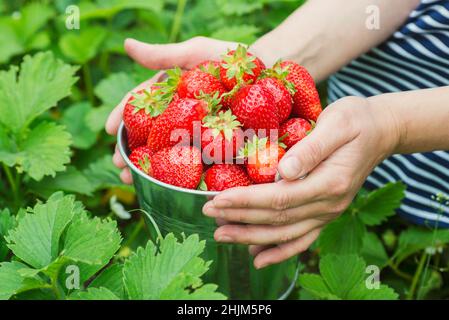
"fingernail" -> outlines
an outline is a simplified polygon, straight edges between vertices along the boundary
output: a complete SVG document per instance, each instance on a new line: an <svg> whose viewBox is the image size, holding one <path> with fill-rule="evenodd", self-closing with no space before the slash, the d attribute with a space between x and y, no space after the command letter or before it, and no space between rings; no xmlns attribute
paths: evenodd
<svg viewBox="0 0 449 320"><path fill-rule="evenodd" d="M257 270L261 269L267 266L267 264L265 263L257 263L257 264L255 263L254 265Z"/></svg>
<svg viewBox="0 0 449 320"><path fill-rule="evenodd" d="M234 240L230 237L225 235L218 235L216 238L217 241L219 242L228 243L233 241Z"/></svg>
<svg viewBox="0 0 449 320"><path fill-rule="evenodd" d="M214 206L212 202L207 202L203 208L203 211L204 215L211 217L218 217L219 213L219 212Z"/></svg>
<svg viewBox="0 0 449 320"><path fill-rule="evenodd" d="M295 179L300 173L300 165L298 160L294 157L287 157L286 159L282 159L279 165L279 169L281 170L282 174L283 177L287 179Z"/></svg>
<svg viewBox="0 0 449 320"><path fill-rule="evenodd" d="M230 207L232 206L232 202L230 200L222 199L214 199L213 201L213 205L217 208L225 208Z"/></svg>

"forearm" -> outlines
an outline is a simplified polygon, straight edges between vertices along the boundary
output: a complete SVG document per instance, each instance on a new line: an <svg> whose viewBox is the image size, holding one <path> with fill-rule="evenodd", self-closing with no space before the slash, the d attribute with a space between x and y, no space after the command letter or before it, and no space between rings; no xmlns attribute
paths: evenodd
<svg viewBox="0 0 449 320"><path fill-rule="evenodd" d="M411 11L419 4L419 0L320 0L308 0L305 5L297 10L278 27L258 40L253 44L252 49L255 53L270 64L281 58L295 61L305 66L311 73L317 81L323 80L353 59L385 40L403 23ZM380 30L371 30L365 25L368 18L367 8L371 5L378 6L380 13Z"/></svg>
<svg viewBox="0 0 449 320"><path fill-rule="evenodd" d="M394 153L408 153L423 152L439 150L449 150L449 86L439 88L387 94L371 97L368 101L373 110L379 110L379 117L392 117L396 127L394 131L397 135Z"/></svg>

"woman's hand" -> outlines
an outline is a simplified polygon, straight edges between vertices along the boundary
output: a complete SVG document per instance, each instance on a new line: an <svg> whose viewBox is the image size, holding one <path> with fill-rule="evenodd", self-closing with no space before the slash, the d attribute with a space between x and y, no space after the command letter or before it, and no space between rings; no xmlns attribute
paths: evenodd
<svg viewBox="0 0 449 320"><path fill-rule="evenodd" d="M222 54L226 52L230 49L235 49L237 43L221 41L202 37L197 37L181 43L162 45L147 44L131 39L127 39L125 43L125 49L129 56L144 67L155 70L164 70L178 66L184 69L191 69L199 63L205 60L219 60ZM121 120L124 107L131 94L127 94L120 103L111 113L106 124L106 131L112 135L116 135ZM112 162L118 167L123 169L120 176L123 182L128 184L132 183L132 177L130 172L116 147ZM131 92L135 92L143 88L147 88L153 83L160 81L164 73L160 72L153 78L141 84Z"/></svg>
<svg viewBox="0 0 449 320"><path fill-rule="evenodd" d="M216 218L222 225L215 231L215 239L220 242L249 244L251 254L256 255L254 263L257 268L280 262L305 250L316 240L322 227L340 215L349 205L367 177L377 164L393 152L399 140L400 133L393 113L387 108L373 108L367 99L351 97L341 99L324 110L311 134L289 150L280 162L278 170L283 180L276 183L250 186L226 190L207 203L203 209L205 215Z"/></svg>

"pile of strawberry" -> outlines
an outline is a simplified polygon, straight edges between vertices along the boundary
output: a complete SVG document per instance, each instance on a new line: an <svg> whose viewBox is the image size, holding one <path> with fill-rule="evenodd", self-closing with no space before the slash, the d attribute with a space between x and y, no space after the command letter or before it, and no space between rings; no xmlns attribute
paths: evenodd
<svg viewBox="0 0 449 320"><path fill-rule="evenodd" d="M307 135L322 110L318 93L313 79L304 67L289 61L279 62L272 68L266 68L262 60L247 52L246 47L240 46L223 56L222 61L205 61L189 71L183 72L178 68L167 71L167 79L163 82L155 84L150 88L134 93L125 106L123 118L127 133L128 145L131 152L129 159L138 169L158 180L168 184L185 188L218 191L233 187L274 181L278 163L287 150Z"/></svg>

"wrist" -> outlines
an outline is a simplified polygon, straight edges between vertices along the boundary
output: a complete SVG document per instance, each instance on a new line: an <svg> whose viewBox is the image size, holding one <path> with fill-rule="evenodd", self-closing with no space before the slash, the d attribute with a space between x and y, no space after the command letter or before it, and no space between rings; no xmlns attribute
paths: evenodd
<svg viewBox="0 0 449 320"><path fill-rule="evenodd" d="M367 98L368 107L375 118L376 123L381 133L381 138L385 143L384 152L386 157L387 157L400 152L402 143L406 132L406 128L401 117L398 116L397 112L397 108L393 108L388 98L388 95L380 95Z"/></svg>

